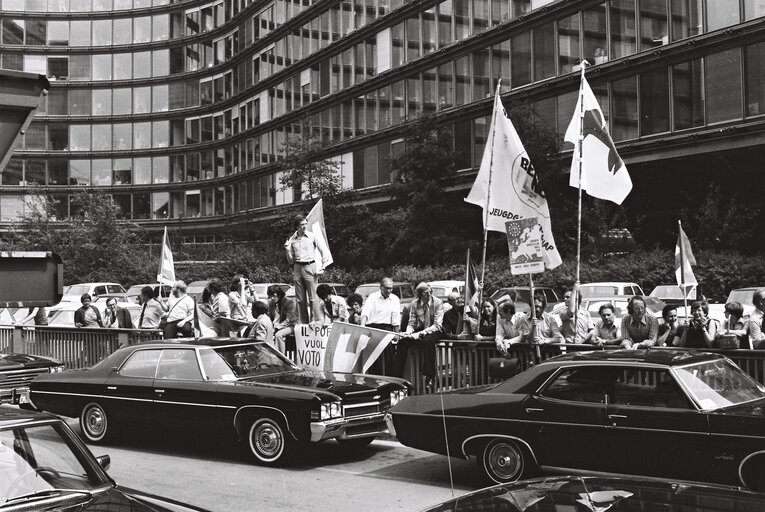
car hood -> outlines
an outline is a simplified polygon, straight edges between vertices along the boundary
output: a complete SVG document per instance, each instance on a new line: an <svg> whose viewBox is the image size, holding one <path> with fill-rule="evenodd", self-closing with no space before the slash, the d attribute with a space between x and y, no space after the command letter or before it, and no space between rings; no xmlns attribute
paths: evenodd
<svg viewBox="0 0 765 512"><path fill-rule="evenodd" d="M46 357L26 354L0 354L0 371L8 371L16 369L33 368L38 368L51 366L51 363L57 364L61 364L60 362L54 359Z"/></svg>
<svg viewBox="0 0 765 512"><path fill-rule="evenodd" d="M74 493L69 495L65 494L27 502L18 502L13 510L55 510L59 512L112 512L116 510L123 512L209 512L203 509L164 498L134 490L117 486L104 491L95 492L91 495Z"/></svg>
<svg viewBox="0 0 765 512"><path fill-rule="evenodd" d="M373 400L379 392L387 390L392 385L398 388L403 386L405 381L389 377L381 377L372 375L340 373L308 370L298 370L242 379L236 382L243 385L256 384L270 384L303 390L310 389L325 391L332 393L349 400ZM399 383L397 387L394 383Z"/></svg>

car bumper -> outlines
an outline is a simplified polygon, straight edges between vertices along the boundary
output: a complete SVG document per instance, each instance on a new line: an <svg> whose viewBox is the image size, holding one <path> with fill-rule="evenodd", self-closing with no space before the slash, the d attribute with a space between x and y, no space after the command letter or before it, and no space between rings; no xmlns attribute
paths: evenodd
<svg viewBox="0 0 765 512"><path fill-rule="evenodd" d="M351 439L375 436L384 433L388 431L384 413L378 413L363 416L323 421L311 422L311 442L316 442L327 439Z"/></svg>
<svg viewBox="0 0 765 512"><path fill-rule="evenodd" d="M39 410L33 403L31 399L31 393L29 388L18 388L13 391L13 393L11 401L13 404L18 405L21 409L30 410Z"/></svg>

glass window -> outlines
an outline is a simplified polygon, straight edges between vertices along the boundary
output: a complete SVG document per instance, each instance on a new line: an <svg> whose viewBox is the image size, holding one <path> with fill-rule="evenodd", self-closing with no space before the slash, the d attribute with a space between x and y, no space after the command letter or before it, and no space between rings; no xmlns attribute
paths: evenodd
<svg viewBox="0 0 765 512"><path fill-rule="evenodd" d="M69 55L69 80L91 80L91 55Z"/></svg>
<svg viewBox="0 0 765 512"><path fill-rule="evenodd" d="M454 17L455 41L459 41L469 37L470 33L469 14L470 0L452 0Z"/></svg>
<svg viewBox="0 0 765 512"><path fill-rule="evenodd" d="M69 91L65 89L57 89L51 89L48 98L48 103L47 110L49 115L67 115L68 113L69 102L68 95Z"/></svg>
<svg viewBox="0 0 765 512"><path fill-rule="evenodd" d="M563 74L578 70L581 62L580 49L580 35L579 37L580 24L579 15L576 14L571 16L558 20L558 40L559 62L559 73Z"/></svg>
<svg viewBox="0 0 765 512"><path fill-rule="evenodd" d="M6 168L0 176L3 185L21 185L23 178L23 162L21 159L11 158L7 164Z"/></svg>
<svg viewBox="0 0 765 512"><path fill-rule="evenodd" d="M131 219L131 198L130 194L114 194L112 197L115 204L117 208L117 218L122 219Z"/></svg>
<svg viewBox="0 0 765 512"><path fill-rule="evenodd" d="M746 106L746 115L756 115L765 113L765 43L759 43L745 47Z"/></svg>
<svg viewBox="0 0 765 512"><path fill-rule="evenodd" d="M109 54L94 54L92 57L92 76L94 80L112 80L112 56Z"/></svg>
<svg viewBox="0 0 765 512"><path fill-rule="evenodd" d="M473 120L474 142L474 148L472 152L473 158L472 166L476 167L480 166L487 141L490 121L490 117L483 116L485 117L480 117Z"/></svg>
<svg viewBox="0 0 765 512"><path fill-rule="evenodd" d="M169 210L169 193L165 192L161 192L157 193L152 193L152 209L153 213L152 217L155 219L164 219L168 218ZM221 210L221 214L223 213ZM222 206L222 200L221 203Z"/></svg>
<svg viewBox="0 0 765 512"><path fill-rule="evenodd" d="M28 127L24 136L24 148L30 150L42 150L46 149L46 129L45 125L37 123L32 123Z"/></svg>
<svg viewBox="0 0 765 512"><path fill-rule="evenodd" d="M112 115L112 93L111 89L92 89L92 115Z"/></svg>
<svg viewBox="0 0 765 512"><path fill-rule="evenodd" d="M704 125L704 101L702 67L701 60L697 59L692 61L672 66L673 94L674 129L677 130Z"/></svg>
<svg viewBox="0 0 765 512"><path fill-rule="evenodd" d="M573 117L575 110L578 97L578 90L556 96L557 112L557 132L560 134L564 134ZM573 144L569 142L564 142L565 149L573 148Z"/></svg>
<svg viewBox="0 0 765 512"><path fill-rule="evenodd" d="M20 195L3 194L0 198L0 220L16 220L23 211L24 205L24 196ZM3 183L5 183L6 177L3 177Z"/></svg>
<svg viewBox="0 0 765 512"><path fill-rule="evenodd" d="M133 184L147 184L151 183L151 158L135 158L133 164L134 173L133 180Z"/></svg>
<svg viewBox="0 0 765 512"><path fill-rule="evenodd" d="M114 159L113 164L113 176L112 180L114 185L129 185L132 181L132 160L128 158L124 158L120 159Z"/></svg>
<svg viewBox="0 0 765 512"><path fill-rule="evenodd" d="M669 91L668 74L666 68L662 68L645 72L639 75L640 87L640 110L641 116L640 131L641 135L647 135L669 131Z"/></svg>
<svg viewBox="0 0 765 512"><path fill-rule="evenodd" d="M58 21L52 20L48 22L48 45L53 46L69 46L69 21Z"/></svg>
<svg viewBox="0 0 765 512"><path fill-rule="evenodd" d="M152 121L152 147L169 147L169 136L170 124L169 120Z"/></svg>
<svg viewBox="0 0 765 512"><path fill-rule="evenodd" d="M95 186L106 186L111 185L111 159L94 159L92 162L92 184Z"/></svg>
<svg viewBox="0 0 765 512"><path fill-rule="evenodd" d="M47 26L45 20L37 19L26 19L26 45L33 46L42 46L46 44L47 38Z"/></svg>
<svg viewBox="0 0 765 512"><path fill-rule="evenodd" d="M412 62L421 56L420 47L420 41L419 18L411 18L406 20L407 51L407 62Z"/></svg>
<svg viewBox="0 0 765 512"><path fill-rule="evenodd" d="M156 157L152 158L152 169L153 183L168 183L169 179L169 159L166 155L161 157Z"/></svg>
<svg viewBox="0 0 765 512"><path fill-rule="evenodd" d="M133 53L115 53L113 56L113 77L115 80L128 79L132 78L132 61Z"/></svg>
<svg viewBox="0 0 765 512"><path fill-rule="evenodd" d="M465 105L471 102L470 86L471 80L469 62L469 56L465 55L456 59L454 62L455 72L455 105ZM488 77L485 82L488 84Z"/></svg>
<svg viewBox="0 0 765 512"><path fill-rule="evenodd" d="M72 20L70 23L70 45L75 46L89 46L91 43L91 20Z"/></svg>
<svg viewBox="0 0 765 512"><path fill-rule="evenodd" d="M612 98L613 112L612 117L613 135L614 141L633 139L638 137L637 90L637 81L636 77L630 77L612 82Z"/></svg>
<svg viewBox="0 0 765 512"><path fill-rule="evenodd" d="M133 90L133 113L137 114L150 113L151 111L151 87L148 86L144 87L135 87Z"/></svg>
<svg viewBox="0 0 765 512"><path fill-rule="evenodd" d="M95 46L108 46L112 44L112 20L94 20L92 23L92 44Z"/></svg>
<svg viewBox="0 0 765 512"><path fill-rule="evenodd" d="M48 68L48 77L52 80L67 80L69 76L69 59L66 57L48 57L47 70Z"/></svg>
<svg viewBox="0 0 765 512"><path fill-rule="evenodd" d="M446 0L438 5L438 33L439 47L447 46L453 42L452 29L452 0Z"/></svg>
<svg viewBox="0 0 765 512"><path fill-rule="evenodd" d="M438 87L439 91L438 110L440 110L454 106L453 66L452 62L448 62L438 67ZM427 91L428 85L426 82L426 89L425 102L428 103L429 96Z"/></svg>
<svg viewBox="0 0 765 512"><path fill-rule="evenodd" d="M152 39L155 41L161 41L169 39L169 14L160 14L152 17Z"/></svg>
<svg viewBox="0 0 765 512"><path fill-rule="evenodd" d="M636 34L635 11L635 4L634 0L611 0L610 14L612 54L613 58L618 58L633 54L636 50Z"/></svg>
<svg viewBox="0 0 765 512"><path fill-rule="evenodd" d="M133 149L151 149L151 122L137 122L133 124Z"/></svg>
<svg viewBox="0 0 765 512"><path fill-rule="evenodd" d="M607 397L612 396L617 376L623 372L618 367L585 367L562 370L553 381L540 393L546 397L559 400L590 403L603 404L607 402Z"/></svg>
<svg viewBox="0 0 765 512"><path fill-rule="evenodd" d="M162 355L157 372L157 379L182 380L202 380L202 376L197 362L196 353L193 349L166 349L162 351Z"/></svg>
<svg viewBox="0 0 765 512"><path fill-rule="evenodd" d="M90 186L90 160L70 160L69 175L69 185L86 186Z"/></svg>
<svg viewBox="0 0 765 512"><path fill-rule="evenodd" d="M702 0L671 0L672 18L672 40L677 40L703 33L702 18Z"/></svg>
<svg viewBox="0 0 765 512"><path fill-rule="evenodd" d="M742 114L741 75L741 55L739 47L727 51L705 56L705 78L707 105L707 122L710 123L741 118Z"/></svg>
<svg viewBox="0 0 765 512"><path fill-rule="evenodd" d="M126 115L132 113L132 90L129 88L117 88L112 90L113 96L113 110L115 115Z"/></svg>
<svg viewBox="0 0 765 512"><path fill-rule="evenodd" d="M152 76L166 76L170 74L170 52L166 49L158 50L152 51Z"/></svg>
<svg viewBox="0 0 765 512"><path fill-rule="evenodd" d="M473 0L473 34L479 33L489 28L490 23L489 0Z"/></svg>
<svg viewBox="0 0 765 512"><path fill-rule="evenodd" d="M25 163L24 179L27 185L46 185L46 160L31 159L27 159Z"/></svg>
<svg viewBox="0 0 765 512"><path fill-rule="evenodd" d="M48 159L48 183L51 185L67 185L68 173L68 161L64 159ZM59 217L60 218L64 218L67 216ZM64 205L66 208L66 201Z"/></svg>
<svg viewBox="0 0 765 512"><path fill-rule="evenodd" d="M118 18L113 20L114 26L114 44L131 44L133 41L133 23L131 18Z"/></svg>
<svg viewBox="0 0 765 512"><path fill-rule="evenodd" d="M169 103L168 94L169 89L168 85L158 85L152 87L152 112L158 112L167 111Z"/></svg>
<svg viewBox="0 0 765 512"><path fill-rule="evenodd" d="M583 45L584 58L591 64L600 64L608 61L607 52L607 43L606 39L607 31L606 14L605 3L583 11L584 44Z"/></svg>
<svg viewBox="0 0 765 512"><path fill-rule="evenodd" d="M133 219L146 219L150 218L150 193L139 193L133 195Z"/></svg>
<svg viewBox="0 0 765 512"><path fill-rule="evenodd" d="M555 76L555 47L554 24L551 22L533 30L534 68L534 80L540 80Z"/></svg>
<svg viewBox="0 0 765 512"><path fill-rule="evenodd" d="M150 42L152 34L152 19L149 15L144 17L137 17L133 19L134 32L133 35L133 42L136 43Z"/></svg>
<svg viewBox="0 0 765 512"><path fill-rule="evenodd" d="M95 128L92 133L93 139L92 150L112 150L112 141L111 124L100 124L95 126Z"/></svg>
<svg viewBox="0 0 765 512"><path fill-rule="evenodd" d="M74 124L70 126L70 135L69 137L71 150L76 151L89 151L91 148L91 125L84 125Z"/></svg>
<svg viewBox="0 0 765 512"><path fill-rule="evenodd" d="M24 20L16 20L8 18L2 18L2 44L20 45L24 44Z"/></svg>
<svg viewBox="0 0 765 512"><path fill-rule="evenodd" d="M530 30L514 36L511 38L511 56L510 60L511 66L512 87L514 88L531 83L531 57Z"/></svg>
<svg viewBox="0 0 765 512"><path fill-rule="evenodd" d="M48 147L52 150L69 150L68 133L68 129L67 125L57 124L52 123L48 125Z"/></svg>
<svg viewBox="0 0 765 512"><path fill-rule="evenodd" d="M490 71L490 66L491 60L490 55L490 51L487 47L486 49L473 52L472 57L473 95L472 100L475 101L489 97L493 94L490 81L491 76Z"/></svg>
<svg viewBox="0 0 765 512"><path fill-rule="evenodd" d="M650 48L656 46L660 46L668 43L666 0L640 0L641 49Z"/></svg>
<svg viewBox="0 0 765 512"><path fill-rule="evenodd" d="M115 123L112 128L113 132L113 150L127 150L132 149L132 125L129 123Z"/></svg>
<svg viewBox="0 0 765 512"><path fill-rule="evenodd" d="M707 30L710 31L740 23L739 0L708 0L706 3L706 12Z"/></svg>
<svg viewBox="0 0 765 512"><path fill-rule="evenodd" d="M120 375L128 377L150 378L152 379L155 377L157 365L160 357L161 350L140 350L133 353L130 357L119 370Z"/></svg>
<svg viewBox="0 0 765 512"><path fill-rule="evenodd" d="M47 76L47 60L45 56L41 55L24 55L24 71L32 73L39 74Z"/></svg>

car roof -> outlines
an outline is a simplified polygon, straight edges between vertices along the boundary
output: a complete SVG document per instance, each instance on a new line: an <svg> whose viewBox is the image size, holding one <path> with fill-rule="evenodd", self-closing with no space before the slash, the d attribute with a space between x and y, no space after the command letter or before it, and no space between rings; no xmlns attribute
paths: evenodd
<svg viewBox="0 0 765 512"><path fill-rule="evenodd" d="M18 408L0 407L0 428L4 428L41 420L57 420L62 421L56 416L49 413L26 410Z"/></svg>
<svg viewBox="0 0 765 512"><path fill-rule="evenodd" d="M584 283L580 284L580 287L589 286L621 286L626 285L635 286L639 286L638 283L633 282L619 281L613 281L611 282L594 282Z"/></svg>
<svg viewBox="0 0 765 512"><path fill-rule="evenodd" d="M724 355L715 353L665 349L653 349L651 350L607 350L584 352L573 352L543 361L540 365L553 364L561 365L569 362L590 363L617 362L642 363L655 365L672 366L677 366L724 359Z"/></svg>
<svg viewBox="0 0 765 512"><path fill-rule="evenodd" d="M134 348L139 348L142 346L163 347L161 346L176 347L180 345L185 345L197 347L202 346L220 346L240 344L266 343L252 338L211 337L202 337L198 338L186 338L164 339L153 340L139 343L141 344L131 345Z"/></svg>

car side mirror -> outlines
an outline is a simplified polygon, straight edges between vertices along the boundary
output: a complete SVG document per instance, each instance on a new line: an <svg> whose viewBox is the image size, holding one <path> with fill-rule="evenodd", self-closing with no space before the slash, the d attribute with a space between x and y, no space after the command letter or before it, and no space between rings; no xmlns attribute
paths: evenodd
<svg viewBox="0 0 765 512"><path fill-rule="evenodd" d="M110 456L107 454L104 455L98 456L97 455L96 459L99 465L102 469L107 470L110 468L110 462L111 464Z"/></svg>

